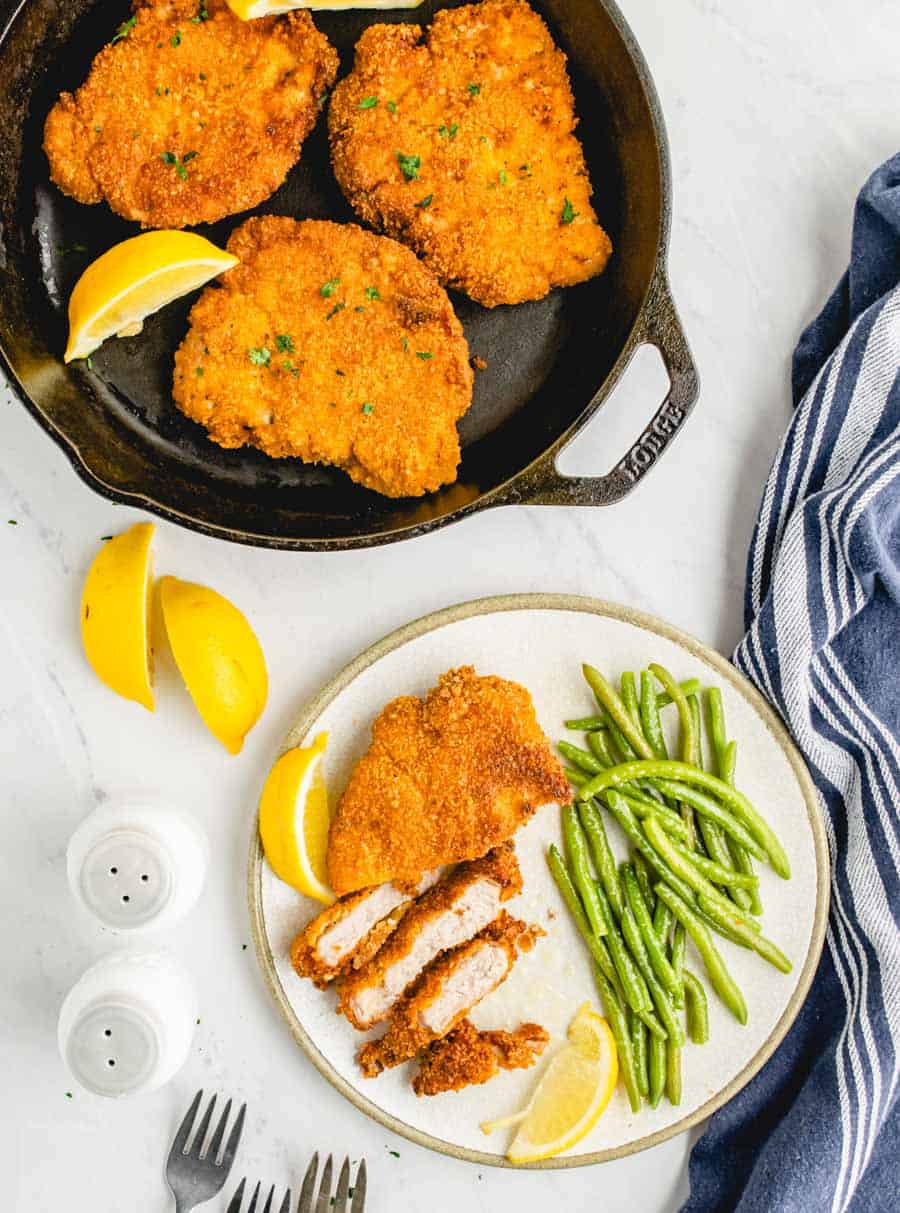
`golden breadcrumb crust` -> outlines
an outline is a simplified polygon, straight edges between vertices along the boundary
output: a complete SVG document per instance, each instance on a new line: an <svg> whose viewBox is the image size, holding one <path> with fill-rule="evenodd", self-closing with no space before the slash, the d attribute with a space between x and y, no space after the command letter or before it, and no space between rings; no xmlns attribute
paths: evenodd
<svg viewBox="0 0 900 1213"><path fill-rule="evenodd" d="M603 270L613 247L591 207L592 188L575 128L577 120L563 52L557 49L543 20L522 0L486 0L479 4L440 10L425 35L417 24L371 25L358 41L353 71L337 85L329 106L329 130L335 175L352 206L364 220L411 245L448 286L459 288L487 307L542 298L551 288L585 281Z"/></svg>
<svg viewBox="0 0 900 1213"><path fill-rule="evenodd" d="M299 157L302 143L315 124L322 99L337 74L337 54L306 11L246 22L237 18L223 0L152 0L134 5L134 16L95 58L86 82L73 94L63 93L47 118L43 139L53 181L66 193L86 204L106 200L114 212L150 228L178 228L212 221L251 208L273 194Z"/></svg>
<svg viewBox="0 0 900 1213"><path fill-rule="evenodd" d="M500 887L500 900L505 901L519 893L522 887L521 874L512 843L506 843L492 850L483 858L460 865L447 877L421 896L404 916L402 922L368 963L359 967L341 984L339 1009L355 1027L363 1031L373 1024L360 1022L353 1010L353 999L365 988L380 984L387 970L410 952L422 930L437 917L453 912L454 904L467 888L480 879L493 879Z"/></svg>
<svg viewBox="0 0 900 1213"><path fill-rule="evenodd" d="M423 1052L419 1061L419 1069L412 1082L415 1094L429 1096L484 1083L496 1076L502 1070L530 1068L541 1054L549 1041L549 1035L543 1027L534 1023L522 1023L513 1033L500 1030L478 1031L469 1019L464 1019L452 1032L442 1039L431 1043Z"/></svg>
<svg viewBox="0 0 900 1213"><path fill-rule="evenodd" d="M424 700L409 695L390 702L373 722L371 746L353 771L330 827L327 857L330 885L339 895L389 880L414 880L436 866L477 858L508 838L538 807L550 802L569 804L572 796L569 784L538 723L529 692L519 684L493 676L479 677L471 666L446 672Z"/></svg>
<svg viewBox="0 0 900 1213"><path fill-rule="evenodd" d="M190 312L190 329L175 357L174 401L187 416L205 426L211 439L223 447L255 446L272 457L295 457L344 469L353 480L390 497L419 496L455 479L460 452L456 423L470 406L473 374L461 325L436 277L404 246L350 224L267 216L248 219L232 235L226 248L242 262L202 293Z"/></svg>
<svg viewBox="0 0 900 1213"><path fill-rule="evenodd" d="M507 964L504 973L489 989L483 989L453 1017L442 1035L447 1035L469 1012L477 1003L506 979L519 953L530 950L536 938L545 933L539 928L530 926L502 911L498 918L471 940L436 959L423 973L405 997L393 1010L386 1033L380 1038L363 1045L358 1054L358 1062L365 1077L375 1077L385 1069L401 1064L415 1056L437 1036L421 1023L421 1013L440 996L447 981L461 964L487 944L500 947L506 952Z"/></svg>
<svg viewBox="0 0 900 1213"><path fill-rule="evenodd" d="M340 899L319 914L300 931L291 944L290 961L298 976L309 978L319 989L324 989L339 976L366 965L376 954L412 905L412 899L401 903L376 923L360 940L356 947L335 966L328 965L318 956L317 945L324 932L347 916L355 906L368 897L371 891L366 889Z"/></svg>

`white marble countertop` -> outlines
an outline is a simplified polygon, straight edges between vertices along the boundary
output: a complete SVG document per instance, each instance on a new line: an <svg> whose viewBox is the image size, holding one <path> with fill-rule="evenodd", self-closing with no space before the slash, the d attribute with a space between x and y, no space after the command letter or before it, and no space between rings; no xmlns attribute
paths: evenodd
<svg viewBox="0 0 900 1213"><path fill-rule="evenodd" d="M456 1163L394 1137L346 1104L297 1051L265 991L250 944L244 893L244 867L260 778L300 703L357 651L405 621L452 602L507 591L554 590L602 596L661 614L727 653L741 634L744 562L761 488L789 413L789 359L797 334L831 289L847 259L853 196L871 169L896 150L896 59L900 12L894 0L792 0L624 0L623 7L650 62L667 116L676 185L670 279L703 378L700 404L673 449L632 497L608 511L513 508L489 512L420 540L365 552L327 555L278 554L228 545L159 523L156 548L159 569L212 585L241 605L259 632L273 674L269 707L237 761L207 738L172 670L162 665L156 716L112 696L94 679L80 651L77 605L83 576L102 535L127 527L137 515L94 496L7 390L0 389L4 441L0 462L0 753L3 759L0 906L4 943L0 1012L4 1096L0 1122L4 1207L41 1213L62 1207L102 1213L169 1208L160 1164L181 1112L198 1086L244 1096L253 1110L240 1158L241 1171L295 1187L313 1147L369 1158L372 1213L522 1208L633 1210L675 1210L687 1189L688 1135L598 1170L517 1174ZM75 1089L56 1052L55 1027L61 998L79 973L115 943L74 910L64 879L67 836L91 806L121 790L155 790L189 807L208 828L215 858L203 899L183 930L160 940L192 970L202 995L202 1021L188 1065L164 1091L128 1102L110 1103ZM646 358L563 462L564 471L606 471L605 449L618 456L657 402L661 371Z"/></svg>

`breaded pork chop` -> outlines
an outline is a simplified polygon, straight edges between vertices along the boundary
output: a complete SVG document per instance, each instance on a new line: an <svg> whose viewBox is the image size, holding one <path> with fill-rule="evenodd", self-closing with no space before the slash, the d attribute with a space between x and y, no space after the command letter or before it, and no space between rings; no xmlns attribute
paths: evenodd
<svg viewBox="0 0 900 1213"><path fill-rule="evenodd" d="M371 746L355 767L330 826L327 859L330 885L339 895L389 880L408 882L440 864L476 859L508 839L539 807L550 802L569 803L572 794L561 765L552 752L538 722L529 692L522 685L493 676L478 676L469 665L443 674L424 700L408 695L391 701L373 722Z"/></svg>
<svg viewBox="0 0 900 1213"><path fill-rule="evenodd" d="M189 417L205 426L211 439L224 447L255 446L272 457L291 456L344 469L353 480L390 497L418 496L455 480L460 451L456 423L471 405L472 375L463 330L435 276L404 246L351 225L277 217L250 218L232 234L227 247L241 262L201 295L190 312L190 329L175 357L174 396L177 406Z"/></svg>
<svg viewBox="0 0 900 1213"><path fill-rule="evenodd" d="M591 188L580 143L573 132L577 121L563 53L557 49L543 20L522 0L486 0L482 3L439 11L425 37L417 24L371 25L358 41L353 71L336 86L329 108L329 129L335 175L352 206L364 220L411 245L443 281L488 307L541 298L552 288L581 282L603 271L612 247L591 206Z"/></svg>
<svg viewBox="0 0 900 1213"><path fill-rule="evenodd" d="M534 1023L524 1023L512 1032L500 1030L478 1031L469 1019L464 1019L448 1035L430 1044L421 1055L418 1070L412 1084L416 1094L430 1096L487 1082L498 1074L501 1069L508 1070L530 1068L549 1043L549 1035L543 1027Z"/></svg>
<svg viewBox="0 0 900 1213"><path fill-rule="evenodd" d="M62 190L84 204L106 200L114 212L152 228L174 228L211 222L257 205L276 191L299 156L302 143L316 122L321 100L337 74L337 54L306 12L245 22L233 15L224 0L136 0L133 15L95 59L87 79L74 95L63 92L47 119L43 138L52 178Z"/></svg>

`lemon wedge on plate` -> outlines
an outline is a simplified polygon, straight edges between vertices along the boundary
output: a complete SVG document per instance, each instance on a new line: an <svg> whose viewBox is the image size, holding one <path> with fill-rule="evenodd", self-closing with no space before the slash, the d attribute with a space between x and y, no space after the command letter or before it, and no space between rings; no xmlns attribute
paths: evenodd
<svg viewBox="0 0 900 1213"><path fill-rule="evenodd" d="M152 712L154 707L148 621L152 563L151 546L155 528L151 523L139 523L105 543L91 565L83 589L81 604L81 630L83 646L88 660L100 680L121 696L139 703Z"/></svg>
<svg viewBox="0 0 900 1213"><path fill-rule="evenodd" d="M489 1133L498 1128L517 1125L518 1129L506 1155L514 1163L525 1163L551 1157L576 1144L592 1129L608 1104L618 1079L618 1059L614 1038L607 1022L586 1003L579 1009L568 1030L568 1043L551 1059L527 1107L517 1114L482 1124L482 1131Z"/></svg>
<svg viewBox="0 0 900 1213"><path fill-rule="evenodd" d="M159 580L160 600L166 631L175 661L201 717L214 736L233 754L240 752L245 737L262 713L268 695L268 679L264 656L256 636L245 617L230 601L210 588L167 576Z"/></svg>
<svg viewBox="0 0 900 1213"><path fill-rule="evenodd" d="M326 11L335 11L351 9L398 9L418 7L424 0L293 0L226 0L229 6L236 16L244 20L250 20L268 16L275 16L299 9Z"/></svg>
<svg viewBox="0 0 900 1213"><path fill-rule="evenodd" d="M327 742L327 733L317 735L311 746L291 749L278 759L268 776L261 796L259 810L259 831L266 859L279 878L306 895L327 904L334 902L334 895L328 887L326 857L330 816L326 786L322 770L322 760Z"/></svg>
<svg viewBox="0 0 900 1213"><path fill-rule="evenodd" d="M133 335L139 332L145 317L237 264L237 258L221 250L204 238L193 233L173 230L161 230L140 235L118 243L90 264L78 280L69 301L69 338L64 357L66 362L87 357L112 335Z"/></svg>

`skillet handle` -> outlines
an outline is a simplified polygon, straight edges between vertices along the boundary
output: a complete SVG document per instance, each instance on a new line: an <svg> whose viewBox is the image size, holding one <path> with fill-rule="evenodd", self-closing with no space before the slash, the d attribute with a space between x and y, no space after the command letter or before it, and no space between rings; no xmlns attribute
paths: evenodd
<svg viewBox="0 0 900 1213"><path fill-rule="evenodd" d="M614 504L627 495L655 464L668 447L694 407L699 393L699 377L671 295L664 268L660 266L657 270L636 331L631 338L628 361L641 344L654 344L661 354L670 382L669 391L653 418L629 450L607 474L599 477L568 477L560 474L555 467L556 452L549 454L532 473L514 498L521 504L595 506Z"/></svg>

